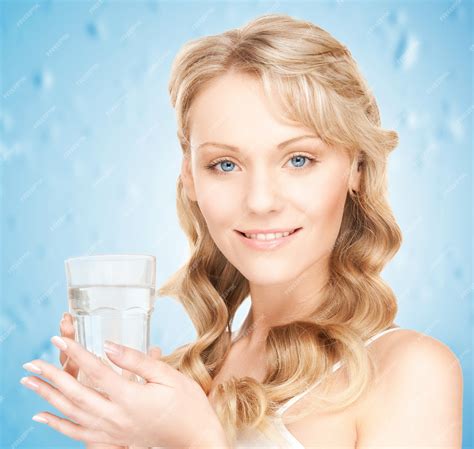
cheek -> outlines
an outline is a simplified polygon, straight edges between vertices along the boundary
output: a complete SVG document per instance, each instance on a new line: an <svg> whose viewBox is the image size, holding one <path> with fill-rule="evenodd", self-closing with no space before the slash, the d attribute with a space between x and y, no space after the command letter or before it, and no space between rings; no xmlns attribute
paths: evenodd
<svg viewBox="0 0 474 449"><path fill-rule="evenodd" d="M347 189L343 179L335 173L327 172L324 177L323 175L309 179L307 183L303 186L291 188L289 192L292 204L301 212L312 236L316 243L313 247L326 251L331 250L339 232L347 193Z"/></svg>
<svg viewBox="0 0 474 449"><path fill-rule="evenodd" d="M232 228L233 223L239 215L239 206L236 200L238 196L232 192L232 186L223 184L224 181L214 180L210 177L195 179L196 193L198 204L208 226L210 233L214 237L215 231L227 230Z"/></svg>

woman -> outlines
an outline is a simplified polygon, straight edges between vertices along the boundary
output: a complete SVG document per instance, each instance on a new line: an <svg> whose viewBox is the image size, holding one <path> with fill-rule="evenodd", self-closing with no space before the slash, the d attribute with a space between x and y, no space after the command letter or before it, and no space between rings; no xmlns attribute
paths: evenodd
<svg viewBox="0 0 474 449"><path fill-rule="evenodd" d="M377 104L348 49L322 29L309 22L276 13L259 17L241 28L191 41L180 50L173 64L169 87L172 104L177 113L178 135L183 153L182 168L177 187L177 205L180 222L190 242L191 258L160 290L160 294L179 298L197 328L198 339L159 359L192 379L203 389L231 446L334 447L359 448L380 445L412 447L418 446L461 447L462 374L457 358L446 345L420 332L395 326L397 307L394 293L379 274L401 245L401 234L387 201L386 175L388 154L398 145L397 133L381 128ZM251 298L251 309L239 332L231 336L230 332L236 311L247 296Z"/></svg>

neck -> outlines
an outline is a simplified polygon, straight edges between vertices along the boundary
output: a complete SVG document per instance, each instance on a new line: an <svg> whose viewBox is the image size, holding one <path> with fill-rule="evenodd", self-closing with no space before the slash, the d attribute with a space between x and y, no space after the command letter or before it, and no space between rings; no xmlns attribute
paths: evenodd
<svg viewBox="0 0 474 449"><path fill-rule="evenodd" d="M258 285L250 283L251 308L242 326L242 332L240 336L246 339L250 345L255 347L265 341L271 327L282 325L301 319L308 318L321 303L324 299L321 293L329 278L327 259L318 261L303 272L296 278L286 283L267 285Z"/></svg>

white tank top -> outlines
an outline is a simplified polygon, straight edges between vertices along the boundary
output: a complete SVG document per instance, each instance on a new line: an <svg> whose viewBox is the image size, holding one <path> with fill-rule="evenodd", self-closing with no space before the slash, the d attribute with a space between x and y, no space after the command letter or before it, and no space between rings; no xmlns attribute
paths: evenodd
<svg viewBox="0 0 474 449"><path fill-rule="evenodd" d="M284 442L282 447L286 448L305 449L304 447L287 428L283 422L282 415L287 409L299 400L320 383L320 380L301 393L286 401L277 411L275 416L271 418L276 428L279 432ZM237 433L237 438L234 447L237 449L245 448L278 447L275 441L270 439L258 430L241 431ZM365 343L366 347L375 340L387 333L402 329L398 326L387 329L376 334L370 338ZM342 366L342 362L340 361L333 365L332 372L336 371ZM232 339L235 339L236 330L232 334Z"/></svg>

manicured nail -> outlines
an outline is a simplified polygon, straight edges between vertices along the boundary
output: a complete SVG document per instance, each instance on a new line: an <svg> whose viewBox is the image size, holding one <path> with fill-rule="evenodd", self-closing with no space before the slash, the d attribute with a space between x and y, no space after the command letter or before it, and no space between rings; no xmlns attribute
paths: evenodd
<svg viewBox="0 0 474 449"><path fill-rule="evenodd" d="M39 384L35 381L27 377L23 377L20 379L20 383L25 386L33 390L37 390L39 388Z"/></svg>
<svg viewBox="0 0 474 449"><path fill-rule="evenodd" d="M34 415L32 418L32 420L42 423L48 423L48 420L42 416L40 415Z"/></svg>
<svg viewBox="0 0 474 449"><path fill-rule="evenodd" d="M51 339L51 341L58 349L63 350L63 351L67 349L67 345L65 341L61 338L57 336L53 336Z"/></svg>
<svg viewBox="0 0 474 449"><path fill-rule="evenodd" d="M22 365L25 370L33 372L37 374L42 374L42 371L38 366L31 362L28 362Z"/></svg>
<svg viewBox="0 0 474 449"><path fill-rule="evenodd" d="M104 342L103 346L105 351L113 355L120 355L122 351L121 346L107 340L107 341Z"/></svg>

